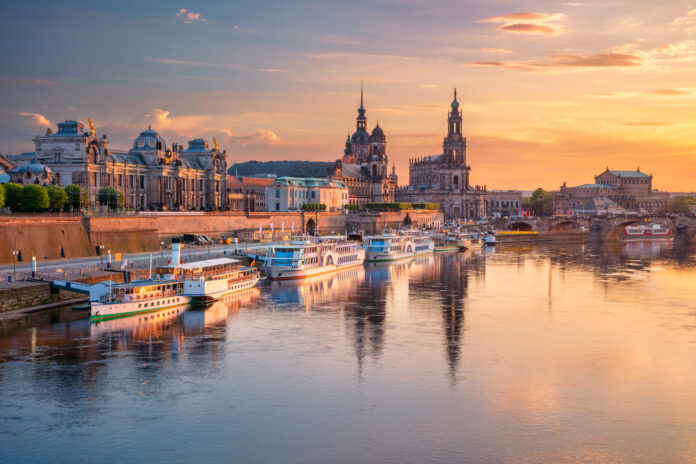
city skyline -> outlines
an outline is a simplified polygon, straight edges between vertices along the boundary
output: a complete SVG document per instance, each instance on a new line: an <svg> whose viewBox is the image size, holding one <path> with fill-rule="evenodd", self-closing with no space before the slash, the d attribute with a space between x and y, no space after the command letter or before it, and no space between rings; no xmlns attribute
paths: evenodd
<svg viewBox="0 0 696 464"><path fill-rule="evenodd" d="M648 2L535 2L443 2L429 6L416 3L376 2L364 6L326 3L222 5L212 1L180 6L160 2L91 5L68 10L48 2L31 5L11 4L1 20L5 66L0 75L1 105L0 153L11 154L32 150L31 138L65 119L94 119L98 134L107 133L113 149L128 149L139 132L151 124L169 144L197 137L218 138L230 164L247 160L334 160L341 157L346 134L352 131L359 101L360 78L365 78L365 100L369 130L379 121L388 139L387 151L401 179L408 179L408 158L440 153L452 90L458 87L473 182L490 188L555 189L564 181L577 185L608 167L615 169L640 169L656 176L656 189L691 192L696 164L693 105L696 88L691 83L696 59L696 41L689 39L696 29L696 3L678 1L656 6Z"/></svg>

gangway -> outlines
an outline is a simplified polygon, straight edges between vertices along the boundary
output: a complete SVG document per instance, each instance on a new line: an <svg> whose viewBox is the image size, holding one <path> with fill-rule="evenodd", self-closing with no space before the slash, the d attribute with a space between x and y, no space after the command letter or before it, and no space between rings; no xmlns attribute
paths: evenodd
<svg viewBox="0 0 696 464"><path fill-rule="evenodd" d="M70 281L66 280L53 280L51 283L51 287L60 290L68 291L90 295L90 287L93 285L83 283Z"/></svg>

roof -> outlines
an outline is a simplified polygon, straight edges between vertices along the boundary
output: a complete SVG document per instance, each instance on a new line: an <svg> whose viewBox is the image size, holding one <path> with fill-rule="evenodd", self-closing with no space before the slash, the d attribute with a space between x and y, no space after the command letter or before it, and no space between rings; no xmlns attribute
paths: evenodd
<svg viewBox="0 0 696 464"><path fill-rule="evenodd" d="M0 169L0 184L9 182L10 181L10 177L1 167Z"/></svg>
<svg viewBox="0 0 696 464"><path fill-rule="evenodd" d="M177 267L186 270L215 266L240 263L240 261L235 259L225 258L218 258L214 259L185 263Z"/></svg>
<svg viewBox="0 0 696 464"><path fill-rule="evenodd" d="M342 173L343 177L351 178L364 179L369 178L368 173L366 167L362 166L358 164L348 163L342 163Z"/></svg>
<svg viewBox="0 0 696 464"><path fill-rule="evenodd" d="M612 189L616 189L619 187L605 184L594 183L596 184L585 184L577 186L570 188L595 188L599 189L600 188Z"/></svg>
<svg viewBox="0 0 696 464"><path fill-rule="evenodd" d="M146 164L142 158L142 157L136 154L115 152L111 151L108 156L109 156L109 161L114 161L117 163L123 164L144 165Z"/></svg>
<svg viewBox="0 0 696 464"><path fill-rule="evenodd" d="M266 162L252 161L247 162L235 163L228 170L229 175L243 177L252 177L267 174L274 174L278 177L328 177L332 176L335 170L335 162L303 161L270 161Z"/></svg>
<svg viewBox="0 0 696 464"><path fill-rule="evenodd" d="M324 187L345 188L344 184L340 181L336 181L328 178L307 178L285 177L280 177L275 180L272 185L298 186L299 187Z"/></svg>
<svg viewBox="0 0 696 464"><path fill-rule="evenodd" d="M651 176L638 170L632 171L612 170L608 170L599 175L604 174L608 172L618 177L637 178L648 178Z"/></svg>
<svg viewBox="0 0 696 464"><path fill-rule="evenodd" d="M50 169L46 166L40 163L37 159L33 159L31 162L18 166L10 170L10 173L23 173L28 171L34 174L40 174L45 171L50 172Z"/></svg>

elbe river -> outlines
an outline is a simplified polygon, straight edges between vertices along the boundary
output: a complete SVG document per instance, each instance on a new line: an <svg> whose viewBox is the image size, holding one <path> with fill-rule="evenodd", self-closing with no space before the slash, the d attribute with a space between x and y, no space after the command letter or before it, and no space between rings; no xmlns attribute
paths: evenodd
<svg viewBox="0 0 696 464"><path fill-rule="evenodd" d="M439 254L388 264L373 265L299 283L273 282L231 297L205 310L182 310L92 324L82 314L65 309L0 328L0 461L5 463L64 462L398 463L593 462L641 463L696 462L696 250L677 242L636 242L630 243L509 246L463 253Z"/></svg>

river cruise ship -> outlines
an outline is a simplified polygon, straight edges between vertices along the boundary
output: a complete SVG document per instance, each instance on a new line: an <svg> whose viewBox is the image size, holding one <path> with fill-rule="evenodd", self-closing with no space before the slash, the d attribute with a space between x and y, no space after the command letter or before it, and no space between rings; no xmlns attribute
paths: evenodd
<svg viewBox="0 0 696 464"><path fill-rule="evenodd" d="M378 236L369 236L365 237L366 261L371 262L379 262L392 261L410 257L422 254L432 253L434 250L434 242L430 235L418 230L403 230L397 233L387 231Z"/></svg>
<svg viewBox="0 0 696 464"><path fill-rule="evenodd" d="M313 276L330 273L362 265L365 259L365 251L357 242L349 240L344 236L311 237L303 236L293 238L290 244L286 244L269 247L263 268L270 280L282 280L303 279Z"/></svg>
<svg viewBox="0 0 696 464"><path fill-rule="evenodd" d="M248 289L257 285L260 279L259 271L254 267L241 265L241 261L228 258L218 258L181 264L175 267L159 268L160 277L169 277L183 282L183 290L182 294L190 299L192 303L211 303L226 295Z"/></svg>
<svg viewBox="0 0 696 464"><path fill-rule="evenodd" d="M103 291L93 295L91 290L91 320L96 321L158 311L189 304L190 299L182 294L183 288L183 282L174 280L145 280L122 284L99 284L92 286L96 290L103 289Z"/></svg>
<svg viewBox="0 0 696 464"><path fill-rule="evenodd" d="M621 236L623 240L640 240L669 239L673 239L674 235L671 229L661 224L650 224L646 225L642 225L628 226L623 229Z"/></svg>

